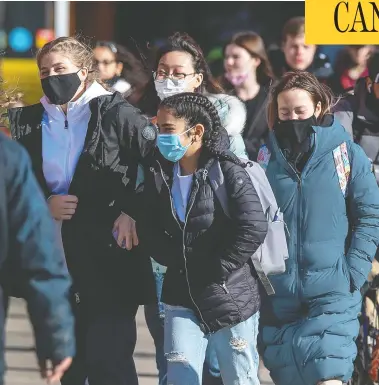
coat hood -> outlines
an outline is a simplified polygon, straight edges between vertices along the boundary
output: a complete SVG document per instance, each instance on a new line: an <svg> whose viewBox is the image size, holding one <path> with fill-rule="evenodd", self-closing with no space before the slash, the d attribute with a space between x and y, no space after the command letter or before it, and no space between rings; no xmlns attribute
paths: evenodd
<svg viewBox="0 0 379 385"><path fill-rule="evenodd" d="M312 162L317 160L323 157L334 150L338 146L345 142L351 142L351 138L339 121L339 120L334 118L334 115L326 115L320 125L316 126L312 126L314 133L314 143L315 145L312 157ZM270 140L275 144L273 148L275 152L280 150L274 133L272 130L270 133ZM283 161L283 157L279 156L278 159Z"/></svg>
<svg viewBox="0 0 379 385"><path fill-rule="evenodd" d="M221 121L223 126L226 130L229 136L235 136L241 134L244 129L246 120L246 108L244 103L234 96L223 94L208 94L207 96L211 102L215 105L219 113Z"/></svg>

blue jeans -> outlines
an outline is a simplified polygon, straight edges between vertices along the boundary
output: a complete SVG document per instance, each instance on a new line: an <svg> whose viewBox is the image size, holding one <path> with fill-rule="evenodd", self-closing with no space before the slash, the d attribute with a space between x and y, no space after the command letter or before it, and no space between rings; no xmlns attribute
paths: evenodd
<svg viewBox="0 0 379 385"><path fill-rule="evenodd" d="M208 343L211 343L216 356L224 385L259 385L258 373L259 357L256 346L258 330L259 312L247 320L232 327L226 327L210 335L206 335L201 331L197 317L192 310L180 307L166 306L165 315L165 328L164 349L167 362L167 383L171 385L202 385L203 367L206 357Z"/></svg>
<svg viewBox="0 0 379 385"><path fill-rule="evenodd" d="M146 305L144 306L145 320L154 342L156 353L156 363L158 371L159 385L167 385L167 364L166 359L164 356L164 306L161 300L160 302L164 278L166 268L158 264L152 260L154 274L156 286L157 300L154 304Z"/></svg>

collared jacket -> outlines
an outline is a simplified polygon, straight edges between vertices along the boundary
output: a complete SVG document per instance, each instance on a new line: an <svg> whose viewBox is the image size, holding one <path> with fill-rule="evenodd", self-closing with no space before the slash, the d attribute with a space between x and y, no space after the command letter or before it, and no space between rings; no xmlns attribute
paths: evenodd
<svg viewBox="0 0 379 385"><path fill-rule="evenodd" d="M75 213L71 220L62 222L62 238L66 259L77 292L97 309L122 304L129 301L140 305L154 300L154 283L149 259L140 255L138 246L130 251L119 248L112 233L114 223L122 211L135 219L139 210L138 196L135 191L138 163L144 159L155 146L156 132L147 119L140 114L138 110L127 103L119 93L95 97L89 103L91 113L83 148L69 187L68 194L77 196L79 202ZM9 110L10 126L13 138L26 148L32 160L33 170L47 199L51 194L44 176L43 167L41 122L45 111L41 103L31 106Z"/></svg>

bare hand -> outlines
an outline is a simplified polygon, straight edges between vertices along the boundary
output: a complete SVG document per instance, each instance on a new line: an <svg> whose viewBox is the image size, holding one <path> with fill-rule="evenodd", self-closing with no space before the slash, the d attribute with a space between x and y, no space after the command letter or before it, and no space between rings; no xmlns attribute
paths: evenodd
<svg viewBox="0 0 379 385"><path fill-rule="evenodd" d="M52 384L60 381L63 375L68 369L72 362L72 357L68 357L57 363L51 365L51 361L39 361L40 370L42 378L46 379L47 384Z"/></svg>
<svg viewBox="0 0 379 385"><path fill-rule="evenodd" d="M75 213L77 207L78 199L76 196L70 195L55 195L50 197L48 201L49 207L52 215L54 219L59 220L70 220Z"/></svg>
<svg viewBox="0 0 379 385"><path fill-rule="evenodd" d="M114 225L113 232L118 232L117 242L120 247L123 247L123 242L126 249L131 250L133 246L137 246L139 243L138 237L137 237L135 221L130 217L126 214L122 213L115 222Z"/></svg>

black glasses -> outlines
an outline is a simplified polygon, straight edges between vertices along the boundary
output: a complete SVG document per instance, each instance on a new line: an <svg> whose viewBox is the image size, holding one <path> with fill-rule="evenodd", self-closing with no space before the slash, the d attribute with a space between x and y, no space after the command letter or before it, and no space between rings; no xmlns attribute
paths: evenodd
<svg viewBox="0 0 379 385"><path fill-rule="evenodd" d="M164 71L156 71L158 72L153 72L153 76L154 80L159 81L163 81L167 79L168 78L175 81L183 80L187 77L192 75L196 75L196 73L184 74L186 73L177 73L169 74Z"/></svg>
<svg viewBox="0 0 379 385"><path fill-rule="evenodd" d="M112 53L117 54L118 51L115 43L106 41L100 41L96 43L96 47L106 47L110 49Z"/></svg>

